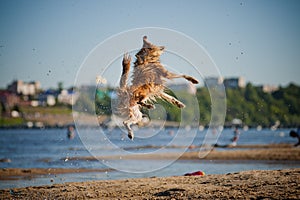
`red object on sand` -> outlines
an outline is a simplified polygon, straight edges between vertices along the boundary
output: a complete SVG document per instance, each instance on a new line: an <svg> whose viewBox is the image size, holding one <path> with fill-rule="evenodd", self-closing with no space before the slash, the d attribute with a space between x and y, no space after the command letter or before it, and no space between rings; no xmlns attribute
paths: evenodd
<svg viewBox="0 0 300 200"><path fill-rule="evenodd" d="M183 175L185 176L203 176L206 174L202 171L195 171L197 172L187 173Z"/></svg>

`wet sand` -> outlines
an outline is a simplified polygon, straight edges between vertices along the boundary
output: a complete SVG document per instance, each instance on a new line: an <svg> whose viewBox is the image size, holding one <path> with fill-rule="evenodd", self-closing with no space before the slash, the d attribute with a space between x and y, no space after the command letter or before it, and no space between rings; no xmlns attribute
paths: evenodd
<svg viewBox="0 0 300 200"><path fill-rule="evenodd" d="M300 161L300 148L296 148L291 145L281 144L283 145L264 145L242 146L242 148L238 147L234 147L229 151L219 151L217 148L210 152L200 152L184 153L181 159L195 159L199 158L211 160L275 160L282 161L289 160Z"/></svg>
<svg viewBox="0 0 300 200"><path fill-rule="evenodd" d="M261 171L248 171L230 174L222 175L190 176L184 176L160 178L149 178L103 181L95 181L79 183L72 183L58 184L47 186L29 187L25 188L0 190L0 199L126 199L216 199L227 199L231 198L238 199L300 199L300 169L291 169L287 170Z"/></svg>
<svg viewBox="0 0 300 200"><path fill-rule="evenodd" d="M4 169L0 169L0 181L7 180L14 180L31 179L37 177L41 175L53 175L71 173L78 173L97 172L106 172L113 171L113 169L80 169L52 168L32 168L28 169L14 168L2 168Z"/></svg>

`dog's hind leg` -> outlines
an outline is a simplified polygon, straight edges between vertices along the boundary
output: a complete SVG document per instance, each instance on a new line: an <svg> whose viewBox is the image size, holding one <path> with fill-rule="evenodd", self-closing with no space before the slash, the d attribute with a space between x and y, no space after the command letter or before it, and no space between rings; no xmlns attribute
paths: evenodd
<svg viewBox="0 0 300 200"><path fill-rule="evenodd" d="M128 137L133 140L134 136L133 130L131 129L131 125L134 124L136 124L142 120L142 114L139 109L140 106L138 105L136 105L130 108L129 109L129 119L123 122L123 123L126 128L128 132Z"/></svg>
<svg viewBox="0 0 300 200"><path fill-rule="evenodd" d="M185 105L174 97L169 95L164 92L161 92L159 95L160 97L169 102L175 105L180 108L184 108L185 106Z"/></svg>
<svg viewBox="0 0 300 200"><path fill-rule="evenodd" d="M141 101L136 103L138 104L149 109L153 109L156 107L154 105L143 102L145 101Z"/></svg>
<svg viewBox="0 0 300 200"><path fill-rule="evenodd" d="M129 119L123 122L123 123L125 127L127 130L129 139L133 140L134 136L133 130L132 130L130 126L131 126L132 122L131 119Z"/></svg>

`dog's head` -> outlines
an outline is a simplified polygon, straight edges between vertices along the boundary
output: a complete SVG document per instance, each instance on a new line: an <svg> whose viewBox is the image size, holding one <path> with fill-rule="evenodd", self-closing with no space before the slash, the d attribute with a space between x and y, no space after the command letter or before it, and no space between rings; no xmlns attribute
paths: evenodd
<svg viewBox="0 0 300 200"><path fill-rule="evenodd" d="M136 62L136 64L141 64L154 62L158 62L160 58L160 56L164 51L165 47L163 46L156 46L147 41L147 36L144 36L143 39L143 46L141 50L135 55L137 59Z"/></svg>

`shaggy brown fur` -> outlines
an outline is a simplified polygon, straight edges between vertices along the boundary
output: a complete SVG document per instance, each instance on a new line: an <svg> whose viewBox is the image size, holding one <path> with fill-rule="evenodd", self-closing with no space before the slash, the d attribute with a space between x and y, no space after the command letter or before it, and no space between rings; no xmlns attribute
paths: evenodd
<svg viewBox="0 0 300 200"><path fill-rule="evenodd" d="M173 104L180 108L186 107L185 105L174 97L169 95L164 92L166 79L183 78L195 84L199 81L190 76L184 75L180 75L170 72L164 68L159 59L164 50L164 46L156 46L147 41L147 37L143 36L143 48L135 55L136 57L131 85L127 84L130 69L131 57L127 54L124 55L122 64L123 66L123 70L120 82L120 87L118 90L118 95L119 101L117 110L119 114L129 117L123 123L128 131L128 137L131 139L135 138L133 132L130 126L136 124L142 120L142 114L140 110L141 107L145 107L149 109L154 108L153 102L154 102L156 98L160 98Z"/></svg>

